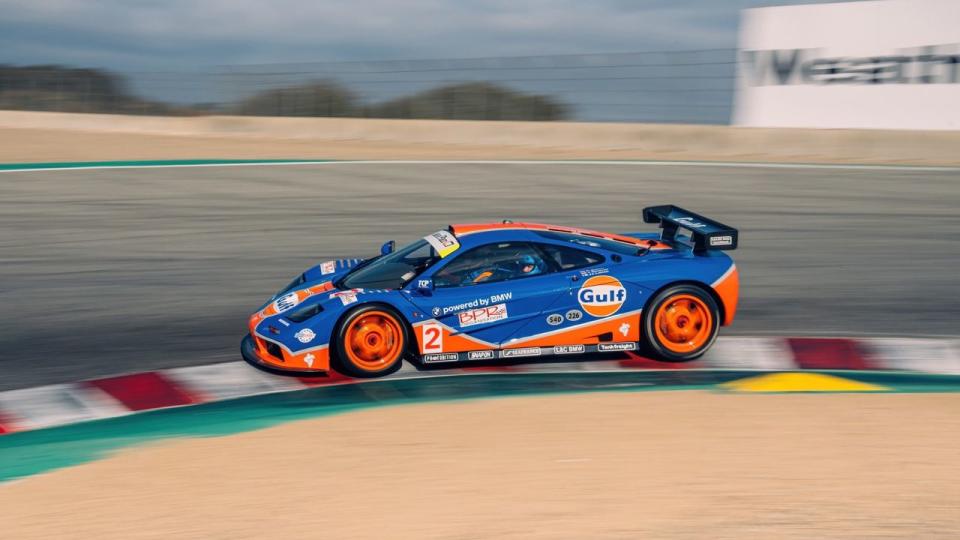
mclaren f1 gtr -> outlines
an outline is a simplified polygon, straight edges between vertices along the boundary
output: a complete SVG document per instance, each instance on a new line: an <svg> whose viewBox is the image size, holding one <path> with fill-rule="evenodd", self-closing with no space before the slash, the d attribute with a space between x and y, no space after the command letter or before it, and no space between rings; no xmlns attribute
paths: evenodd
<svg viewBox="0 0 960 540"><path fill-rule="evenodd" d="M659 224L661 231L617 234L546 224L510 222L451 225L396 250L394 241L386 242L376 258L330 260L306 270L251 315L241 350L246 361L274 370L295 373L336 371L352 377L378 377L398 370L405 358L416 365L465 363L498 360L523 361L539 357L630 352L671 363L696 359L712 346L720 327L733 323L739 294L738 268L725 252L738 246L738 231L711 219L671 205L644 208L643 221Z"/></svg>

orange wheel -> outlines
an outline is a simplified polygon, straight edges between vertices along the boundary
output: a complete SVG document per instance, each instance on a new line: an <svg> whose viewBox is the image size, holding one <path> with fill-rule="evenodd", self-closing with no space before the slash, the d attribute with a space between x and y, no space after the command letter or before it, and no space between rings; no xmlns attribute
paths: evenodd
<svg viewBox="0 0 960 540"><path fill-rule="evenodd" d="M683 285L669 288L661 293L653 300L644 316L644 323L647 345L659 358L669 361L685 361L695 359L704 353L712 344L716 337L719 324L719 312L716 302L706 291L698 287Z"/></svg>
<svg viewBox="0 0 960 540"><path fill-rule="evenodd" d="M339 331L337 367L346 374L361 377L374 377L384 375L399 369L406 346L406 334L405 327L398 315L390 309L377 306L371 306L353 311L343 322Z"/></svg>

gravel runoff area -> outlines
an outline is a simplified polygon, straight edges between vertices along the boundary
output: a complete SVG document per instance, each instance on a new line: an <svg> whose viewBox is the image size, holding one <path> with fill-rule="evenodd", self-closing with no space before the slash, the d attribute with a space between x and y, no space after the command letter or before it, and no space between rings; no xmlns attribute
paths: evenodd
<svg viewBox="0 0 960 540"><path fill-rule="evenodd" d="M815 163L870 163L928 165L960 165L960 132L884 130L748 128L710 125L387 119L206 116L190 117L156 117L19 111L0 111L0 162L129 160L208 158L417 159L657 159Z"/></svg>
<svg viewBox="0 0 960 540"><path fill-rule="evenodd" d="M510 538L797 538L955 538L960 526L960 463L955 456L960 437L960 394L739 395L695 391L610 393L500 399L382 408L296 423L229 437L180 440L127 450L106 459L0 486L5 538L166 538L432 538L455 539Z"/></svg>

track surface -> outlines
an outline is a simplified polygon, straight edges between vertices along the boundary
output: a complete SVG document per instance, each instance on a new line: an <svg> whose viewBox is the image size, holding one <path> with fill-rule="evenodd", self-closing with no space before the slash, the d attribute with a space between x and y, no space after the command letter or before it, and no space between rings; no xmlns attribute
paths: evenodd
<svg viewBox="0 0 960 540"><path fill-rule="evenodd" d="M312 166L71 171L4 174L0 179L0 368L0 390L126 372L235 359L247 315L303 268L332 257L373 255L384 240L394 237L400 244L452 222L484 221L505 218L554 222L614 231L644 230L639 211L645 204L672 203L681 205L741 228L741 249L736 252L743 288L739 318L728 334L840 334L957 335L960 253L960 173L947 171L828 170L640 165L402 164L337 164Z"/></svg>

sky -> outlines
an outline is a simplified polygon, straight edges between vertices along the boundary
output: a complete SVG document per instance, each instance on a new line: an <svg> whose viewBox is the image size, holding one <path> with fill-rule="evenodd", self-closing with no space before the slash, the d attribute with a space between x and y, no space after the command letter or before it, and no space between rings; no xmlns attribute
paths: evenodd
<svg viewBox="0 0 960 540"><path fill-rule="evenodd" d="M308 62L541 55L735 47L739 12L742 8L816 1L697 0L151 0L0 0L0 63L19 65L48 64L106 68L126 73L203 71L213 66Z"/></svg>

